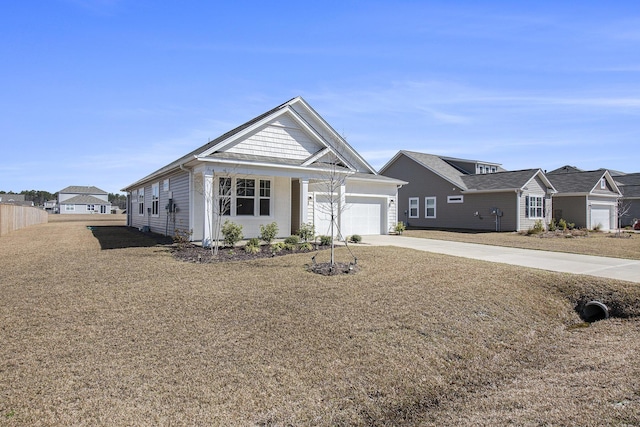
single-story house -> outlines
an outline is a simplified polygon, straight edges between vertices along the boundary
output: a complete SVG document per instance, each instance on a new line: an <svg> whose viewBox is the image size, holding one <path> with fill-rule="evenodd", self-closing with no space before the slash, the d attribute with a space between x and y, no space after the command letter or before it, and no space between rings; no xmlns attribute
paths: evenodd
<svg viewBox="0 0 640 427"><path fill-rule="evenodd" d="M613 176L622 194L622 197L619 205L620 213L620 226L623 227L633 224L635 220L640 218L640 173L629 173L631 174L617 175Z"/></svg>
<svg viewBox="0 0 640 427"><path fill-rule="evenodd" d="M447 157L430 154L401 150L384 166L379 170L382 175L409 182L400 188L398 194L398 207L401 220L405 221L409 227L424 228L441 228L498 231L520 231L532 228L538 220L542 220L546 225L550 220L551 196L556 190L540 169L531 169L516 171L507 171L496 163Z"/></svg>
<svg viewBox="0 0 640 427"><path fill-rule="evenodd" d="M34 202L25 200L26 196L23 194L4 193L0 193L0 204L9 204L21 206L34 206Z"/></svg>
<svg viewBox="0 0 640 427"><path fill-rule="evenodd" d="M615 229L617 222L617 204L622 195L616 183L608 170L602 169L591 171L574 171L570 169L560 168L545 174L558 192L553 195L553 216L556 220L563 219L569 223L574 223L576 227L593 229L598 227L605 231Z"/></svg>
<svg viewBox="0 0 640 427"><path fill-rule="evenodd" d="M244 238L260 236L260 226L277 222L280 238L295 233L302 224L313 223L317 235L330 235L331 211L334 215L334 234L342 238L354 234L387 234L397 224L396 191L406 182L379 175L302 97L296 97L252 119L124 188L128 196L127 223L131 226L171 236L177 229L208 247L219 235L216 231L219 220L229 220L242 226Z"/></svg>
<svg viewBox="0 0 640 427"><path fill-rule="evenodd" d="M58 192L58 206L60 214L111 214L111 204L108 200L108 193L94 186L69 186Z"/></svg>

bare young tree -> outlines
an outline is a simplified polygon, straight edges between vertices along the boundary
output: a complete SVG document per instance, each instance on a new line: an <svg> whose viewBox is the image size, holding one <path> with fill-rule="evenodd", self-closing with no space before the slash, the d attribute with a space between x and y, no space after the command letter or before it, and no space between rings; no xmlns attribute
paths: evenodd
<svg viewBox="0 0 640 427"><path fill-rule="evenodd" d="M334 237L343 238L340 226L339 219L347 208L344 197L344 188L347 177L353 172L341 165L341 161L336 155L330 155L328 159L324 162L325 168L322 172L316 186L323 197L323 203L319 203L313 208L325 215L329 220L329 233L331 237L330 252L330 269L335 268L335 246Z"/></svg>
<svg viewBox="0 0 640 427"><path fill-rule="evenodd" d="M616 233L619 237L621 234L621 226L623 218L630 212L631 208L631 203L626 201L621 197L619 197L616 202L617 218L617 231Z"/></svg>

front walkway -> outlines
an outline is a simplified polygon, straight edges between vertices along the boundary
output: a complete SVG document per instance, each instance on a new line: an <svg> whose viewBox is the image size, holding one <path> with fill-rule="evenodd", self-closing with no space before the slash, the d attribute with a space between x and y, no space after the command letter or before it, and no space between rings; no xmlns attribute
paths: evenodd
<svg viewBox="0 0 640 427"><path fill-rule="evenodd" d="M410 237L393 235L368 235L363 238L363 243L378 246L393 246L463 257L553 271L577 274L582 274L640 283L640 260L633 260L564 253L495 246Z"/></svg>

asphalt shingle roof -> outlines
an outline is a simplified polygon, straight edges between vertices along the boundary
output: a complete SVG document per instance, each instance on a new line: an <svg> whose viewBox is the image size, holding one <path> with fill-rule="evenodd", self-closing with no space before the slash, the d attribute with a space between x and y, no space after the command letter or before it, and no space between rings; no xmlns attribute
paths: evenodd
<svg viewBox="0 0 640 427"><path fill-rule="evenodd" d="M64 189L59 191L59 193L66 194L101 194L105 195L109 193L94 186L69 186Z"/></svg>
<svg viewBox="0 0 640 427"><path fill-rule="evenodd" d="M403 154L426 167L446 179L453 183L461 189L467 189L465 183L462 179L462 174L459 170L443 160L440 156L429 154L403 150L400 150Z"/></svg>
<svg viewBox="0 0 640 427"><path fill-rule="evenodd" d="M76 205L87 204L91 204L106 205L111 203L95 197L90 195L79 195L74 197L73 197L63 201L59 204L72 204Z"/></svg>
<svg viewBox="0 0 640 427"><path fill-rule="evenodd" d="M553 173L547 174L547 177L559 193L590 193L605 173L604 169L595 171L568 172L566 173Z"/></svg>
<svg viewBox="0 0 640 427"><path fill-rule="evenodd" d="M462 176L462 179L469 190L500 190L521 189L540 169L525 169L527 170L498 172L494 173L469 175Z"/></svg>

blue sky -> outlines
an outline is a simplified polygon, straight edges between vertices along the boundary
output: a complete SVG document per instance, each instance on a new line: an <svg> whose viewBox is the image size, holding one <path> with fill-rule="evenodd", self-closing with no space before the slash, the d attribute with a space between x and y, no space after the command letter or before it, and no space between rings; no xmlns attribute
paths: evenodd
<svg viewBox="0 0 640 427"><path fill-rule="evenodd" d="M0 17L0 66L2 158L0 165L0 191L43 190L55 192L69 185L93 185L113 193L227 131L299 94L375 167L380 168L400 149L501 163L508 171L536 167L549 170L568 164L587 170L601 167L640 173L640 3L635 1L591 2L403 1L237 2L117 0L40 0L7 2Z"/></svg>

